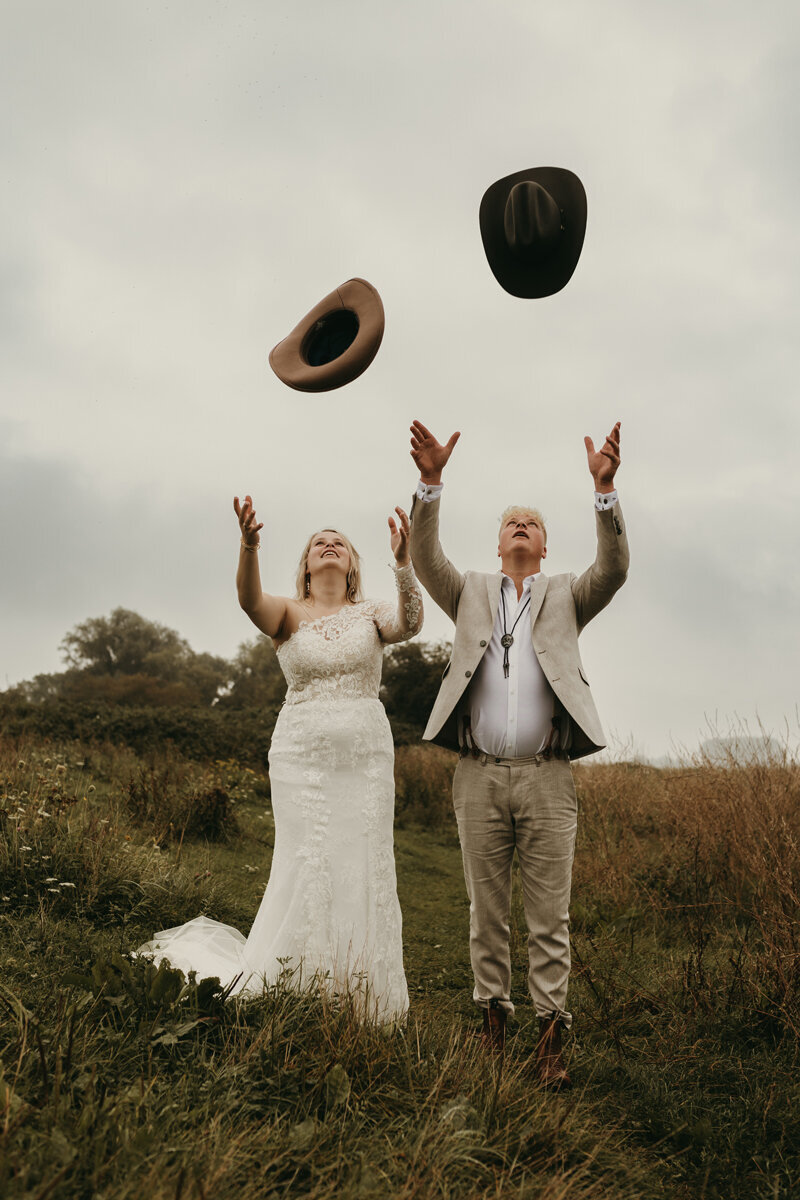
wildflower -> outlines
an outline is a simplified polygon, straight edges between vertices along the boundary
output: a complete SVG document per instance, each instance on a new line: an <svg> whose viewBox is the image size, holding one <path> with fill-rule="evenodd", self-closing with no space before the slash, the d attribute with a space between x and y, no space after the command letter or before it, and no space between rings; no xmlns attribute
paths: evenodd
<svg viewBox="0 0 800 1200"><path fill-rule="evenodd" d="M17 767L18 769L22 769L26 766L26 762L23 758L18 761Z"/></svg>
<svg viewBox="0 0 800 1200"><path fill-rule="evenodd" d="M77 886L72 882L65 881L60 884L60 888L71 888L73 889Z"/></svg>
<svg viewBox="0 0 800 1200"><path fill-rule="evenodd" d="M19 847L21 851L31 851L32 849L33 848L27 845L23 845Z"/></svg>
<svg viewBox="0 0 800 1200"><path fill-rule="evenodd" d="M57 764L55 769L57 773L65 773L67 769L65 764Z"/></svg>
<svg viewBox="0 0 800 1200"><path fill-rule="evenodd" d="M58 888L54 888L52 887L47 889L50 893L60 894Z"/></svg>
<svg viewBox="0 0 800 1200"><path fill-rule="evenodd" d="M49 877L45 879L45 883L57 883L58 881L57 877Z"/></svg>
<svg viewBox="0 0 800 1200"><path fill-rule="evenodd" d="M95 785L89 785L87 792L90 793L94 792L96 789Z"/></svg>

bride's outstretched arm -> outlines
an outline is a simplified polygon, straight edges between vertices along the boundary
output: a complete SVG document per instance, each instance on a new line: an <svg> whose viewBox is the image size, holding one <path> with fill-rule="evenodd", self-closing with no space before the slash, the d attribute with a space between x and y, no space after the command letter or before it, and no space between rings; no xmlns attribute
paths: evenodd
<svg viewBox="0 0 800 1200"><path fill-rule="evenodd" d="M410 562L408 546L410 525L408 515L399 507L395 508L398 518L397 523L391 516L388 520L391 533L391 545L395 561L395 572L398 594L397 608L388 603L378 606L376 613L376 622L382 640L387 643L394 643L410 639L422 630L424 613L421 591Z"/></svg>
<svg viewBox="0 0 800 1200"><path fill-rule="evenodd" d="M263 523L256 521L256 514L251 497L247 494L242 504L236 496L233 501L241 532L241 540L236 582L239 604L260 631L274 638L279 636L286 616L287 604L286 598L268 595L262 591L258 561L259 535Z"/></svg>

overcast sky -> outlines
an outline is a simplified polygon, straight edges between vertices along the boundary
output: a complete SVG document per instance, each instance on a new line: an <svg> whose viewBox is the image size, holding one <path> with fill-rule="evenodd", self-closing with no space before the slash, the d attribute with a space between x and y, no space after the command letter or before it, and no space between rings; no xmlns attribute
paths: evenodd
<svg viewBox="0 0 800 1200"><path fill-rule="evenodd" d="M408 451L409 420L419 416L442 440L460 428L442 503L442 544L459 568L496 570L497 516L510 501L537 504L549 519L548 573L583 570L594 558L593 494L582 441L623 421L619 486L633 558L628 584L582 637L583 656L603 722L615 745L657 756L737 719L798 733L798 534L799 61L797 4L642 0L447 0L174 2L5 0L0 59L2 161L0 295L0 687L61 667L59 640L79 621L124 606L181 631L195 649L230 656L254 631L235 601L238 532L231 496L251 492L265 525L260 565L266 589L288 593L306 535L324 524L344 529L365 557L368 594L391 595L387 517L397 502L407 507L417 478ZM482 192L500 176L541 164L568 167L583 179L589 202L584 253L567 288L546 300L516 300L498 286L484 257L477 218ZM322 296L353 275L369 279L384 299L387 332L375 362L359 380L333 393L306 396L282 385L268 367L268 352ZM428 602L425 639L450 637L449 621Z"/></svg>

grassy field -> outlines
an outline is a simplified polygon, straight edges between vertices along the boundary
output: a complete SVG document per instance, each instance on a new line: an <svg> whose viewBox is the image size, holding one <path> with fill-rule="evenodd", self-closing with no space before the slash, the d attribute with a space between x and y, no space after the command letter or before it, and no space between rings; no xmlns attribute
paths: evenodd
<svg viewBox="0 0 800 1200"><path fill-rule="evenodd" d="M520 896L515 894L512 934L517 1012L503 1065L487 1061L476 1039L467 943L468 912L447 788L452 762L443 752L415 747L398 752L397 864L412 1008L406 1028L387 1031L360 1026L348 1004L277 986L259 1001L226 1002L215 986L127 960L124 953L159 929L203 912L247 930L268 877L273 835L267 777L228 762L200 768L169 755L143 763L125 749L4 743L0 755L0 1195L18 1200L70 1197L123 1198L399 1197L672 1200L699 1198L765 1200L800 1195L800 931L800 771L790 763L725 767L699 762L666 772L631 763L577 768L581 815L574 887L571 1070L576 1087L564 1097L540 1093L531 1075L534 1017L525 995L525 935Z"/></svg>

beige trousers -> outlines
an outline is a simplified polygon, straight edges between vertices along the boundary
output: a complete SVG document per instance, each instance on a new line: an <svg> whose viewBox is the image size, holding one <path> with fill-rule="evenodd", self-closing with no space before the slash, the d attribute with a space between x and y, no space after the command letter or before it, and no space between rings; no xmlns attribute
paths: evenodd
<svg viewBox="0 0 800 1200"><path fill-rule="evenodd" d="M453 795L470 906L470 956L475 981L474 998L480 1008L496 1004L512 1014L509 927L512 859L516 849L520 867L528 941L528 985L538 1017L558 1016L568 1028L572 1017L565 1009L570 965L568 914L577 819L577 802L569 761L562 759L497 759L488 755L470 756L460 758L453 781Z"/></svg>

